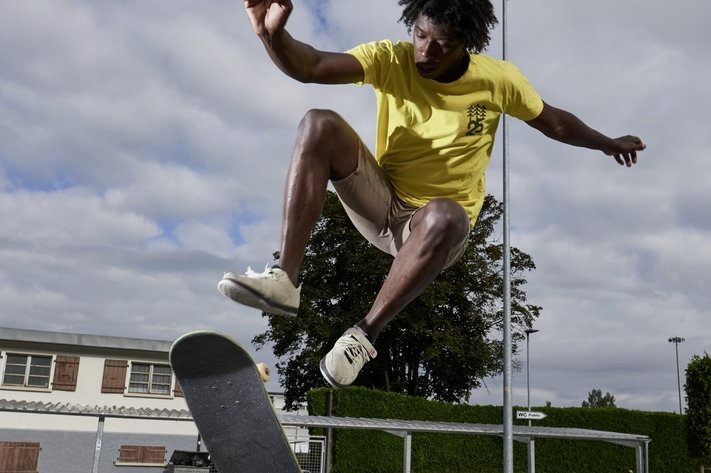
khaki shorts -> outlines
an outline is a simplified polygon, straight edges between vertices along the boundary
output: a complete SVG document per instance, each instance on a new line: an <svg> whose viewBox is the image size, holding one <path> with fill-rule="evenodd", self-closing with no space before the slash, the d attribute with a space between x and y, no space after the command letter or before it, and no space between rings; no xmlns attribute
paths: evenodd
<svg viewBox="0 0 711 473"><path fill-rule="evenodd" d="M335 191L351 221L360 233L374 246L395 257L410 234L410 223L414 214L420 209L403 201L397 196L391 183L366 146L361 141L357 168L352 174L340 180L332 181ZM467 248L468 238L464 238L451 252L444 268L451 267L462 255Z"/></svg>

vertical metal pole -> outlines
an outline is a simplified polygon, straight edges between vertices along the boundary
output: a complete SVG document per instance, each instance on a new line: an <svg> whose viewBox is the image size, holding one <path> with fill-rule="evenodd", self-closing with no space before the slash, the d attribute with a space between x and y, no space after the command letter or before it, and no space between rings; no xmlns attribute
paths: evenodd
<svg viewBox="0 0 711 473"><path fill-rule="evenodd" d="M526 361L527 371L527 409L530 413L531 409L530 392L530 332L526 331L526 353L527 357ZM531 427L531 418L528 421L528 426Z"/></svg>
<svg viewBox="0 0 711 473"><path fill-rule="evenodd" d="M530 413L531 410L530 387L530 335L539 331L538 329L529 328L525 330L526 338L526 347L527 385L527 408ZM535 473L535 440L531 435L528 445L528 473ZM527 421L530 428L532 424L531 418Z"/></svg>
<svg viewBox="0 0 711 473"><path fill-rule="evenodd" d="M526 352L527 358L526 362L527 370L527 409L530 413L531 409L530 388L530 335L535 332L526 329ZM528 444L528 473L535 473L535 441L533 437L530 437ZM528 419L528 426L531 427L532 423L531 419Z"/></svg>
<svg viewBox="0 0 711 473"><path fill-rule="evenodd" d="M535 440L532 436L528 443L528 473L535 473L536 469L535 466ZM530 425L530 419L529 422Z"/></svg>
<svg viewBox="0 0 711 473"><path fill-rule="evenodd" d="M649 441L645 441L644 444L644 473L650 473L649 468Z"/></svg>
<svg viewBox="0 0 711 473"><path fill-rule="evenodd" d="M679 410L679 415L683 414L682 407L681 393L680 378L680 373L678 351L678 344L685 341L685 338L680 337L676 336L668 339L669 342L675 344L676 360L677 382L678 388Z"/></svg>
<svg viewBox="0 0 711 473"><path fill-rule="evenodd" d="M333 428L327 428L326 443L325 462L326 466L325 469L325 473L331 473L332 471L334 441ZM326 415L330 417L334 414L332 413L333 407L333 391L329 390L327 393L326 402Z"/></svg>
<svg viewBox="0 0 711 473"><path fill-rule="evenodd" d="M503 414L504 456L503 461L504 473L513 473L513 421L511 384L512 370L511 359L512 353L511 320L510 253L510 232L509 201L510 197L509 188L508 137L508 123L506 115L503 115L503 246L503 329L504 344L503 363ZM507 0L502 0L503 52L503 59L507 60L507 31L506 12Z"/></svg>
<svg viewBox="0 0 711 473"><path fill-rule="evenodd" d="M102 445L103 434L104 430L105 418L104 416L99 416L98 423L96 438L94 458L93 462L92 473L98 473L99 469L99 464L100 456Z"/></svg>
<svg viewBox="0 0 711 473"><path fill-rule="evenodd" d="M678 391L679 409L679 414L683 414L682 407L681 393L680 382L680 370L679 366L678 347L678 342L676 342L675 345L676 360L677 376Z"/></svg>
<svg viewBox="0 0 711 473"><path fill-rule="evenodd" d="M404 439L404 447L403 470L404 473L411 473L411 440L412 442L411 432L405 432Z"/></svg>

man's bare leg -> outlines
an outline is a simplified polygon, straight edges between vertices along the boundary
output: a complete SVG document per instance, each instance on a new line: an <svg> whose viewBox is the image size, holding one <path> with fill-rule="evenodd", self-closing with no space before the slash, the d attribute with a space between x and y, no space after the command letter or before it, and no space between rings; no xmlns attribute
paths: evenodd
<svg viewBox="0 0 711 473"><path fill-rule="evenodd" d="M390 271L369 312L357 325L366 333L371 341L375 340L382 329L410 302L422 293L443 269L453 249L469 235L469 219L463 208L455 202L447 199L438 199L432 201L414 215L411 224L411 234L395 258Z"/></svg>
<svg viewBox="0 0 711 473"><path fill-rule="evenodd" d="M331 350L320 362L320 369L324 377L332 386L340 388L350 385L356 378L365 363L377 356L373 343L379 333L389 321L426 288L443 269L453 250L467 238L469 229L469 219L463 208L454 201L447 199L436 199L415 213L411 222L411 234L395 258L390 271L369 312L356 326L349 329L338 339Z"/></svg>
<svg viewBox="0 0 711 473"><path fill-rule="evenodd" d="M336 113L326 110L310 110L300 123L285 187L282 222L280 256L279 265L288 275L293 284L297 285L299 271L311 232L322 212L327 187L329 180L339 180L348 176L357 168L360 141L354 130Z"/></svg>
<svg viewBox="0 0 711 473"><path fill-rule="evenodd" d="M311 232L322 211L329 179L342 179L357 169L360 140L350 126L339 116L333 112L324 110L310 110L300 123L286 183L283 211L279 267L269 268L262 273L248 271L244 275L231 272L225 273L217 288L227 297L237 302L269 313L296 316L300 302L300 288L298 284L299 270Z"/></svg>

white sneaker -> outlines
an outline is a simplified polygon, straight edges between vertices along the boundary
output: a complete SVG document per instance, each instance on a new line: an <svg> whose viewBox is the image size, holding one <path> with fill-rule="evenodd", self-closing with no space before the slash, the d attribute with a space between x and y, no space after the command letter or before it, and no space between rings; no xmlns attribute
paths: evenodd
<svg viewBox="0 0 711 473"><path fill-rule="evenodd" d="M331 350L320 362L320 369L322 374L328 383L336 388L343 388L349 386L356 378L366 362L376 357L377 353L364 332L359 327L355 326L346 331L336 342Z"/></svg>
<svg viewBox="0 0 711 473"><path fill-rule="evenodd" d="M236 302L273 314L296 316L300 300L300 288L293 285L288 276L283 270L277 267L268 268L268 265L263 273L257 273L248 268L247 272L243 275L231 272L225 273L222 280L218 284L218 289L226 296Z"/></svg>

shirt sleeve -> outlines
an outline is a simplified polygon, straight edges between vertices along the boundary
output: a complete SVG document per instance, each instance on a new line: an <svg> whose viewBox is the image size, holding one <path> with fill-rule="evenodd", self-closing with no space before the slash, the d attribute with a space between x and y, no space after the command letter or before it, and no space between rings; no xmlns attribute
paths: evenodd
<svg viewBox="0 0 711 473"><path fill-rule="evenodd" d="M506 84L507 92L504 107L504 112L509 115L524 121L529 121L539 116L543 109L543 100L526 77L521 72L516 65L508 63L508 70L506 74L507 79Z"/></svg>
<svg viewBox="0 0 711 473"><path fill-rule="evenodd" d="M345 52L357 58L364 70L364 78L362 82L358 82L357 85L369 84L376 87L380 84L386 76L389 68L393 61L394 54L392 41L386 40L361 44Z"/></svg>

